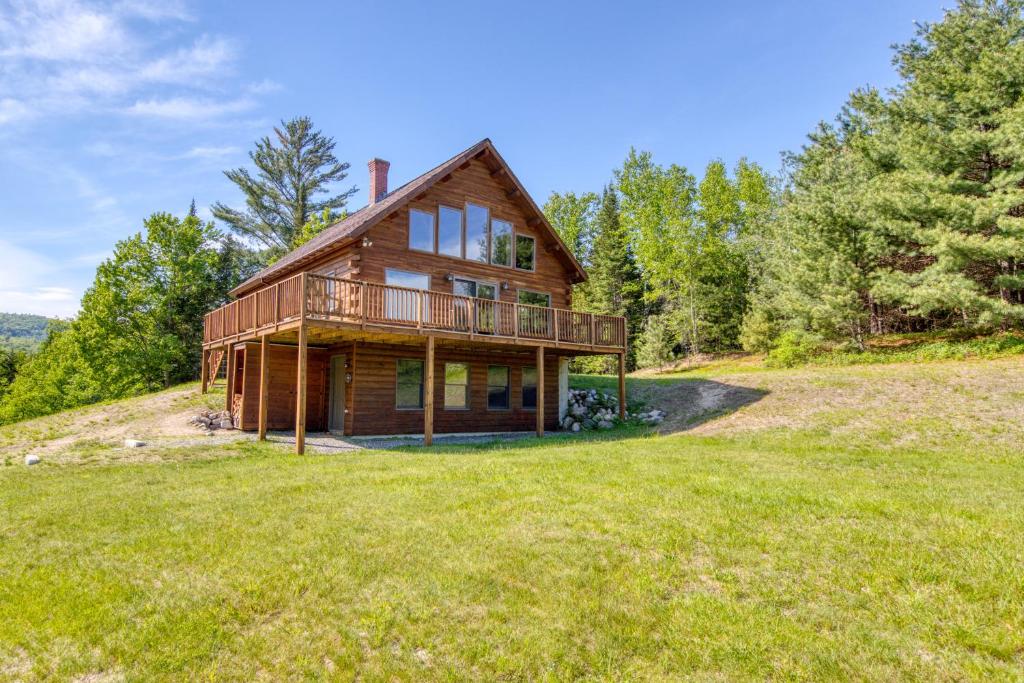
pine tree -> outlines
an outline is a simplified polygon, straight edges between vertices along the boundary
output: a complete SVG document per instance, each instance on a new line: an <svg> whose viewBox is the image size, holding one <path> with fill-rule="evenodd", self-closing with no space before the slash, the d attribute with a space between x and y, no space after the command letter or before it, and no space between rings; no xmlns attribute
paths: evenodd
<svg viewBox="0 0 1024 683"><path fill-rule="evenodd" d="M961 0L956 10L948 11L941 22L920 25L915 40L897 48L895 61L903 81L888 101L873 96L855 99L853 105L877 122L879 134L872 136L867 152L874 158L889 160L889 166L870 181L869 205L887 239L900 241L899 262L881 267L872 293L882 301L901 306L914 315L934 320L955 319L970 327L1019 324L1024 317L1024 159L1024 20L1021 0Z"/></svg>
<svg viewBox="0 0 1024 683"><path fill-rule="evenodd" d="M636 341L642 328L643 310L642 304L643 286L640 273L630 247L629 234L621 221L617 193L611 185L604 188L594 222L593 246L590 255L589 310L596 313L626 317L627 336L634 342L628 345L626 363L628 370L636 369Z"/></svg>
<svg viewBox="0 0 1024 683"><path fill-rule="evenodd" d="M246 211L239 211L219 202L212 206L213 215L237 234L264 246L271 258L294 248L296 237L310 218L326 211L333 221L357 188L331 195L328 186L346 179L349 164L338 161L334 154L335 141L315 129L309 117L299 117L274 128L276 144L268 136L258 141L250 156L257 170L255 177L245 167L226 171L225 175L241 189L246 198ZM324 199L316 199L321 194L330 195Z"/></svg>

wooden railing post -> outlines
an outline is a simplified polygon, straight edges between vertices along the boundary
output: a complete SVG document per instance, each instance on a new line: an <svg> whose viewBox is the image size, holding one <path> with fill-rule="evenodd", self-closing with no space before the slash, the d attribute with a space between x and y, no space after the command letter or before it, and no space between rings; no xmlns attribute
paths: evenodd
<svg viewBox="0 0 1024 683"><path fill-rule="evenodd" d="M473 339L476 326L476 307L474 298L469 298L469 331L470 339Z"/></svg>
<svg viewBox="0 0 1024 683"><path fill-rule="evenodd" d="M274 326L279 325L281 320L280 311L280 283L276 283L274 287Z"/></svg>
<svg viewBox="0 0 1024 683"><path fill-rule="evenodd" d="M596 342L595 335L595 318L594 314L589 314L590 320L590 344L593 350Z"/></svg>
<svg viewBox="0 0 1024 683"><path fill-rule="evenodd" d="M422 330L424 307L424 299L423 292L417 292L417 329Z"/></svg>
<svg viewBox="0 0 1024 683"><path fill-rule="evenodd" d="M307 316L307 273L303 271L300 275L300 308L299 312L300 318L300 323L304 324Z"/></svg>
<svg viewBox="0 0 1024 683"><path fill-rule="evenodd" d="M559 311L556 309L552 309L554 318L554 340L557 347L559 340Z"/></svg>
<svg viewBox="0 0 1024 683"><path fill-rule="evenodd" d="M368 300L367 302L368 288L367 284L364 280L361 284L360 295L361 317L361 326L364 330L366 326L368 307Z"/></svg>
<svg viewBox="0 0 1024 683"><path fill-rule="evenodd" d="M518 341L519 335L519 306L518 302L513 304L514 308L514 337L516 341Z"/></svg>

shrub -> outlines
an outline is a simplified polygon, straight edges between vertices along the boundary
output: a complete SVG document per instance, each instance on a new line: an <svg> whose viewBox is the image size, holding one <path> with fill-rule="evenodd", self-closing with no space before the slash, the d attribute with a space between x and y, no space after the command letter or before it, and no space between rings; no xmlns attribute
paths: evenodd
<svg viewBox="0 0 1024 683"><path fill-rule="evenodd" d="M823 352L823 341L820 336L801 330L791 330L782 334L775 342L765 361L767 367L782 368L787 368L808 363L813 358Z"/></svg>

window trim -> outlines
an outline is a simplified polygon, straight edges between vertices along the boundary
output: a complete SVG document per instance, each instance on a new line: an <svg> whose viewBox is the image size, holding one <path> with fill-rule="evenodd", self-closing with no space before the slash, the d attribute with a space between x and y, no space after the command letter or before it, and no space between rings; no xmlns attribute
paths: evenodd
<svg viewBox="0 0 1024 683"><path fill-rule="evenodd" d="M548 301L547 305L541 308L552 308L552 296L550 292L545 292L523 288L517 288L516 293L516 301L517 305L540 307L535 304L525 304L520 301L520 294L523 293L537 294L546 296Z"/></svg>
<svg viewBox="0 0 1024 683"><path fill-rule="evenodd" d="M439 216L438 212L430 212L423 209L409 207L409 217L407 229L407 248L411 251L422 253L438 254L438 245L439 235L438 228ZM431 217L432 223L432 236L433 250L425 250L411 245L412 233L412 214L414 212L423 214Z"/></svg>
<svg viewBox="0 0 1024 683"><path fill-rule="evenodd" d="M488 411L495 412L508 412L512 410L511 391L511 366L495 364L487 364L486 391L486 407ZM502 407L492 408L490 404L490 387L498 385L491 385L489 381L491 368L504 368L506 371L506 383L505 387L506 401L506 406Z"/></svg>
<svg viewBox="0 0 1024 683"><path fill-rule="evenodd" d="M491 233L491 224L492 212L490 206L472 201L467 198L464 203L463 225L462 256L463 260L490 265ZM471 205L482 208L487 212L487 217L485 223L485 229L486 243L484 251L485 260L471 259L467 256L468 238L468 207Z"/></svg>
<svg viewBox="0 0 1024 683"><path fill-rule="evenodd" d="M535 391L539 393L539 373L537 373L537 365L524 365L520 367L520 411L536 413L537 409L536 402L533 407L527 407L523 401L523 392L526 386L525 381L525 370L529 368L534 370L536 382L533 386ZM536 393L535 395L535 403L536 401Z"/></svg>
<svg viewBox="0 0 1024 683"><path fill-rule="evenodd" d="M455 386L465 386L465 406L461 407L449 407L447 404L447 392L443 390L443 410L447 411L464 412L472 410L472 368L470 362L460 361L446 361L443 365L444 370L442 386L446 389L448 385L446 369L448 365L463 365L466 369L466 383L463 385L452 385Z"/></svg>
<svg viewBox="0 0 1024 683"><path fill-rule="evenodd" d="M444 257L465 260L466 230L466 223L465 210L451 205L439 202L437 205L437 218L435 230L435 254ZM460 244L459 255L455 255L440 252L440 217L442 208L459 212L460 218Z"/></svg>
<svg viewBox="0 0 1024 683"><path fill-rule="evenodd" d="M487 264L506 269L514 269L515 265L515 242L517 234L514 221L496 217L492 212L488 222L488 240L489 244ZM510 245L509 254L510 261L508 265L494 262L492 260L494 245L494 241L493 222L496 220L508 224L509 228Z"/></svg>
<svg viewBox="0 0 1024 683"><path fill-rule="evenodd" d="M419 411L421 412L425 410L425 385L426 363L424 359L408 358L396 358L395 363L396 380L395 385L395 411L415 412ZM420 394L420 402L422 404L418 407L403 407L399 405L398 396L398 390L400 385L398 378L399 364L404 361L415 362L420 363L421 371Z"/></svg>
<svg viewBox="0 0 1024 683"><path fill-rule="evenodd" d="M537 272L537 237L529 234L518 231L514 233L514 240L512 256L512 269L524 272ZM531 240L533 244L533 267L529 269L518 267L518 239L521 237Z"/></svg>

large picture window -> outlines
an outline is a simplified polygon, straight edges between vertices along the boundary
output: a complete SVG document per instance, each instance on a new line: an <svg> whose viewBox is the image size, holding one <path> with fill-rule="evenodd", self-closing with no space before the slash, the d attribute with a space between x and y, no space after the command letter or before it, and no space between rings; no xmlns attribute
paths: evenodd
<svg viewBox="0 0 1024 683"><path fill-rule="evenodd" d="M461 210L445 206L439 206L438 238L437 253L459 258L463 258L463 214Z"/></svg>
<svg viewBox="0 0 1024 683"><path fill-rule="evenodd" d="M536 410L537 406L537 386L538 382L537 367L525 366L522 369L522 408L526 410Z"/></svg>
<svg viewBox="0 0 1024 683"><path fill-rule="evenodd" d="M409 222L409 248L422 251L435 252L434 214L411 208Z"/></svg>
<svg viewBox="0 0 1024 683"><path fill-rule="evenodd" d="M493 410L501 410L509 408L510 387L509 384L509 367L505 366L488 366L488 382L487 393L488 409Z"/></svg>
<svg viewBox="0 0 1024 683"><path fill-rule="evenodd" d="M424 371L424 361L411 359L398 359L397 364L396 395L396 408L401 409L422 409L424 405L423 387Z"/></svg>
<svg viewBox="0 0 1024 683"><path fill-rule="evenodd" d="M386 319L403 322L414 322L418 319L420 308L416 293L396 290L386 290L383 313ZM385 272L385 284L393 286L412 289L429 290L430 277L426 274L387 268ZM425 294L424 309L429 316L430 303ZM370 310L371 315L381 315L377 310Z"/></svg>
<svg viewBox="0 0 1024 683"><path fill-rule="evenodd" d="M445 369L444 408L451 410L469 409L469 365L465 363L445 363Z"/></svg>
<svg viewBox="0 0 1024 683"><path fill-rule="evenodd" d="M533 271L536 267L535 238L525 235L516 235L515 242L515 266L517 269Z"/></svg>
<svg viewBox="0 0 1024 683"><path fill-rule="evenodd" d="M490 262L495 265L512 266L512 224L506 221L495 219L491 221L491 251Z"/></svg>
<svg viewBox="0 0 1024 683"><path fill-rule="evenodd" d="M485 207L473 204L467 203L466 208L465 227L465 259L487 262L488 258L488 236L489 210Z"/></svg>

